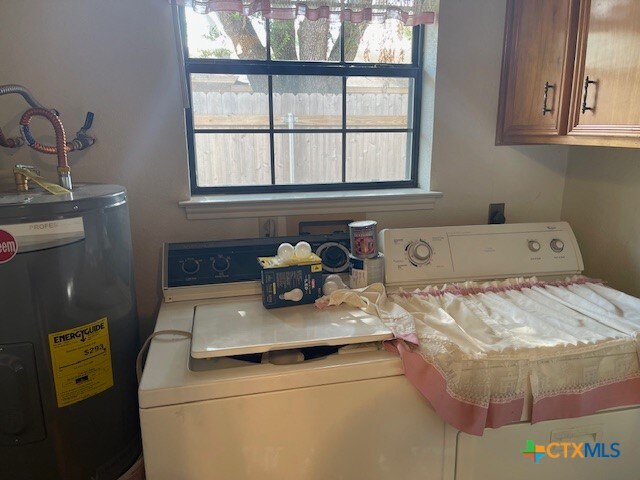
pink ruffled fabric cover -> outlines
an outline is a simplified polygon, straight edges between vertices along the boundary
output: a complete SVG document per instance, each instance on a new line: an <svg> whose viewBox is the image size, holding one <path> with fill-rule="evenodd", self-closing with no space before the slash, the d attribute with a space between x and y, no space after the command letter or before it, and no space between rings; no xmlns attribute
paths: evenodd
<svg viewBox="0 0 640 480"><path fill-rule="evenodd" d="M372 23L381 23L388 19L398 19L408 26L435 23L436 0L355 0L346 2L341 0L185 0L176 0L179 5L191 6L196 12L205 14L214 11L226 11L237 12L247 16L260 12L264 17L279 20L287 20L294 19L299 16L304 16L310 20L327 19L331 22L349 21L353 23L367 22Z"/></svg>
<svg viewBox="0 0 640 480"><path fill-rule="evenodd" d="M481 435L486 427L495 428L529 417L533 423L544 420L584 416L604 409L640 403L640 366L639 362L640 300L605 286L600 281L577 276L561 281L551 282L520 278L484 283L468 282L394 293L387 296L383 284L376 284L360 290L340 290L318 301L318 307L347 303L378 315L395 334L396 339L385 344L387 349L401 356L407 378L429 401L437 413L451 425L468 434ZM527 396L531 396L531 411L524 411Z"/></svg>

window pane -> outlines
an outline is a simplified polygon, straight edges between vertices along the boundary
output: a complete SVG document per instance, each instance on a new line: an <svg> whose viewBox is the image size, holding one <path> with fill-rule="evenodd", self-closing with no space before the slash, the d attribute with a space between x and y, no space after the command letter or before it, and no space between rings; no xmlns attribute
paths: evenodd
<svg viewBox="0 0 640 480"><path fill-rule="evenodd" d="M269 127L269 113L267 88L267 75L252 75L248 76L231 74L191 74L191 81L194 129L252 129Z"/></svg>
<svg viewBox="0 0 640 480"><path fill-rule="evenodd" d="M196 171L197 185L201 187L216 186L264 185L271 184L269 134L195 134Z"/></svg>
<svg viewBox="0 0 640 480"><path fill-rule="evenodd" d="M403 78L371 77L349 77L347 81L347 127L352 128L411 128L409 121L409 111L410 85L413 79Z"/></svg>
<svg viewBox="0 0 640 480"><path fill-rule="evenodd" d="M407 133L403 132L388 133L384 132L377 132L373 133L347 133L346 182L355 182L404 180L411 178L407 167L411 156Z"/></svg>
<svg viewBox="0 0 640 480"><path fill-rule="evenodd" d="M187 55L185 62L190 75L191 109L188 132L194 193L206 193L208 187L235 187L228 191L249 192L255 186L255 191L272 191L276 185L301 185L293 190L307 191L314 184L336 184L335 190L345 189L344 182L391 182L411 179L412 142L414 138L414 101L422 73L411 60L417 57L412 40L414 29L394 20L379 24L330 23L325 19L310 21L302 16L292 20L266 19L259 13L248 18L233 12L215 12L207 15L195 14L190 7L183 10L185 25L183 42Z"/></svg>
<svg viewBox="0 0 640 480"><path fill-rule="evenodd" d="M271 20L270 25L270 38L271 58L275 60L296 61L340 61L340 25L336 23L331 23L324 19L319 19L315 21L311 21L305 18L298 18L290 20Z"/></svg>
<svg viewBox="0 0 640 480"><path fill-rule="evenodd" d="M218 12L205 15L195 13L192 9L186 8L187 40L188 54L190 58L237 59L265 60L267 58L266 51L266 32L265 21L259 13L247 18L235 12Z"/></svg>
<svg viewBox="0 0 640 480"><path fill-rule="evenodd" d="M352 24L345 21L345 60L349 62L367 63L412 64L412 42L413 28L404 26L399 20L390 19L381 24L373 23Z"/></svg>
<svg viewBox="0 0 640 480"><path fill-rule="evenodd" d="M274 128L341 128L342 120L342 95L341 78L335 77L277 75L273 77Z"/></svg>
<svg viewBox="0 0 640 480"><path fill-rule="evenodd" d="M331 183L342 182L342 158L341 134L326 133L294 134L284 133L275 135L276 184L294 184Z"/></svg>

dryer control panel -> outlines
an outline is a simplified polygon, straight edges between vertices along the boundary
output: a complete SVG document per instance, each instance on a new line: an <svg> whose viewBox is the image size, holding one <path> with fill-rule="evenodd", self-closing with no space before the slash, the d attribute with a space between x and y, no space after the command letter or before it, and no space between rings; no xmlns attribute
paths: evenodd
<svg viewBox="0 0 640 480"><path fill-rule="evenodd" d="M520 276L577 274L583 270L582 258L573 232L567 222L542 223L410 228L406 229L387 229L380 232L379 245L385 256L385 283L390 286L397 285L428 284L477 279L493 279Z"/></svg>

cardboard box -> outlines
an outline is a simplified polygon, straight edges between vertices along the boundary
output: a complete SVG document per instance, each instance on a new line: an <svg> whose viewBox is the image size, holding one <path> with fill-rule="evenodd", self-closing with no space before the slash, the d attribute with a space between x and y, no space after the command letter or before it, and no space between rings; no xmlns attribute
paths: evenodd
<svg viewBox="0 0 640 480"><path fill-rule="evenodd" d="M382 253L378 253L377 258L360 258L350 255L350 288L362 288L375 283L380 283L384 282L384 257Z"/></svg>
<svg viewBox="0 0 640 480"><path fill-rule="evenodd" d="M286 263L281 262L277 257L259 257L258 260L262 269L261 273L262 291L262 300L265 308L269 308L289 306L312 303L322 295L322 265L320 257L314 254L302 260L294 259Z"/></svg>

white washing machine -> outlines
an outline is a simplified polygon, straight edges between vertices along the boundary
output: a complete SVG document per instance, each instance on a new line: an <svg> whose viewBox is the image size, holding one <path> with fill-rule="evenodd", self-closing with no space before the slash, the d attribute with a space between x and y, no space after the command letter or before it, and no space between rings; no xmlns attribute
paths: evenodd
<svg viewBox="0 0 640 480"><path fill-rule="evenodd" d="M139 398L146 473L149 480L254 479L396 479L400 471L422 479L441 479L444 423L430 408L427 401L404 379L400 359L383 349L380 341L391 338L391 333L376 317L348 307L317 310L312 304L267 310L262 306L259 282L232 282L253 275L255 261L247 262L248 241L165 245L164 269L165 298L157 318L156 331L174 329L193 332L193 339L168 335L153 339L139 390ZM256 248L264 254L266 244Z"/></svg>
<svg viewBox="0 0 640 480"><path fill-rule="evenodd" d="M245 359L230 358L190 359L191 341L181 337L162 336L154 340L147 359L139 395L146 472L148 480L255 479L395 479L401 470L417 478L438 479L441 472L444 423L429 407L427 401L403 378L400 359L378 347L380 343L349 344L353 341L390 337L390 333L377 319L363 315L360 311L342 307L320 312L312 306L299 306L267 311L263 309L260 296L245 296L208 301L185 301L163 304L155 330L170 329L191 330L196 315L205 314L207 318L243 324L237 340ZM250 342L256 351L278 349L280 340L291 347L300 331L318 335L320 344L348 344L336 353L300 362L298 358L273 358L262 363L252 363ZM260 342L250 336L251 324L259 330L275 321L287 327ZM325 325L332 325L358 336L352 339L326 335ZM357 326L366 327L363 336L355 332Z"/></svg>
<svg viewBox="0 0 640 480"><path fill-rule="evenodd" d="M401 478L458 480L524 478L636 478L640 472L640 457L627 454L614 463L594 459L581 463L568 461L535 465L523 460L521 452L527 439L550 442L553 438L607 440L619 438L628 453L640 447L635 437L640 418L636 408L578 418L529 425L523 413L523 422L488 431L481 438L464 434L445 424L425 399L404 377L400 359L381 346L390 333L378 318L346 306L317 310L312 304L268 310L262 307L258 282L233 282L235 260L233 248L221 252L212 247L183 250L174 246L174 259L166 246L164 267L165 295L155 329L193 331L193 339L168 334L153 339L139 390L140 411L146 472L148 480L233 479L394 479ZM441 283L452 280L508 277L519 275L563 275L582 271L582 261L572 231L563 223L565 253L547 262L516 245L528 245L533 234L546 239L552 226L557 232L558 224L537 224L528 226L456 227L456 239L439 229L401 230L385 251L388 287ZM206 269L225 258L225 282L209 286L216 274ZM184 273L176 288L171 287L170 271ZM476 246L482 244L479 256L492 261L477 261ZM446 255L451 263L439 261Z"/></svg>

